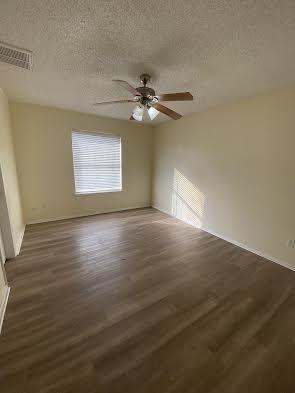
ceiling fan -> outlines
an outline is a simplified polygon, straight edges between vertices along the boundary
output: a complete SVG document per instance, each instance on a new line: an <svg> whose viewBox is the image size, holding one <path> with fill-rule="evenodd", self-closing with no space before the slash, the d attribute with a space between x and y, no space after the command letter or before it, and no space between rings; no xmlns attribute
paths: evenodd
<svg viewBox="0 0 295 393"><path fill-rule="evenodd" d="M163 101L180 101L193 100L193 96L188 92L181 92L177 93L165 94L156 95L154 89L146 86L150 79L150 75L146 74L140 75L140 80L143 86L135 88L126 81L120 80L112 80L119 84L126 89L133 95L133 99L131 99L94 103L95 106L99 105L103 105L119 103L126 103L133 102L138 104L133 110L130 120L142 121L144 112L147 111L150 119L153 120L160 112L165 114L175 120L180 119L182 116L178 113L159 103Z"/></svg>

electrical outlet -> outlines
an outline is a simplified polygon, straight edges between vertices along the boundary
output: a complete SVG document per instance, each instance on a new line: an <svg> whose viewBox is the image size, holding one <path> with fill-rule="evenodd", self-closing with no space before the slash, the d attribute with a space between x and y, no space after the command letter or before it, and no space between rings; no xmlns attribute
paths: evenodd
<svg viewBox="0 0 295 393"><path fill-rule="evenodd" d="M289 239L287 243L287 246L291 248L295 248L295 239Z"/></svg>

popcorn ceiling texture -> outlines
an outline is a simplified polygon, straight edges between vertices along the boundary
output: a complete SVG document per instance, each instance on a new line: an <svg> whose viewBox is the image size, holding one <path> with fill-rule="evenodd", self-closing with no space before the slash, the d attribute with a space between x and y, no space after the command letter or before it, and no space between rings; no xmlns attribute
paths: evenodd
<svg viewBox="0 0 295 393"><path fill-rule="evenodd" d="M200 111L212 106L287 85L295 83L294 63L295 59L295 0L270 1L264 0L213 0L209 1L183 0L151 0L147 1L133 0L86 0L82 1L64 0L10 0L0 2L0 41L31 50L34 54L34 72L26 71L0 62L0 85L6 92L11 100L41 104L118 118L128 119L134 104L124 104L93 108L92 103L97 101L130 98L129 93L112 82L112 78L125 79L135 86L139 86L138 75L144 71L152 74L152 87L159 93L191 91L195 98L194 102L166 104L183 114ZM160 113L156 121L164 121L169 119Z"/></svg>

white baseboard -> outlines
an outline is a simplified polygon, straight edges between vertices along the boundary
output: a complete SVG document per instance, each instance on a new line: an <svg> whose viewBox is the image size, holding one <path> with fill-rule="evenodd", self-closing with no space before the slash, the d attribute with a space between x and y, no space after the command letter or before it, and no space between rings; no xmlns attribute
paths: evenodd
<svg viewBox="0 0 295 393"><path fill-rule="evenodd" d="M0 335L1 333L2 327L4 319L5 312L8 301L8 299L10 291L10 287L6 285L3 290L3 293L1 294L2 300L0 304Z"/></svg>
<svg viewBox="0 0 295 393"><path fill-rule="evenodd" d="M24 225L23 229L20 235L17 243L15 252L15 256L19 255L21 248L22 244L25 231L25 227L27 226Z"/></svg>
<svg viewBox="0 0 295 393"><path fill-rule="evenodd" d="M152 207L149 205L138 205L140 206L135 206L131 207L116 209L112 209L105 211L101 212L87 213L87 212L80 214L72 215L60 216L58 217L33 220L27 221L27 225L43 223L57 221L75 218L78 218L91 216L109 213L113 213L122 211L138 209Z"/></svg>
<svg viewBox="0 0 295 393"><path fill-rule="evenodd" d="M208 228L203 227L197 227L203 231L211 234L228 242L248 251L264 258L270 261L278 264L293 271L295 271L295 264L294 266L289 263L278 258L270 255L262 251L254 249L242 243L236 241L223 235L212 230ZM193 226L193 225L172 215L171 213L160 208L155 205L152 205L152 207L162 212L187 224Z"/></svg>
<svg viewBox="0 0 295 393"><path fill-rule="evenodd" d="M224 236L209 229L205 228L200 228L200 229L224 240L237 246L257 255L277 264L278 264L293 271L295 271L295 264L294 266L289 263L278 258L268 254L260 250L254 249L244 244Z"/></svg>

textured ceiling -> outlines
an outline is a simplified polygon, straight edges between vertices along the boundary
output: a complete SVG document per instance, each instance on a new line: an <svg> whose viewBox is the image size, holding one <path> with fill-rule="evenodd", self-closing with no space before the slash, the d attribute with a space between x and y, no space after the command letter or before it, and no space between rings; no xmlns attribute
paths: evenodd
<svg viewBox="0 0 295 393"><path fill-rule="evenodd" d="M124 79L139 87L138 76L144 71L152 74L151 86L159 93L190 91L194 96L195 102L166 104L183 115L270 89L295 83L295 1L239 0L164 0L82 0L2 0L0 4L0 41L31 50L34 54L34 67L32 73L0 62L0 85L7 93L10 99L70 109L123 119L128 119L134 104L112 105L98 108L91 105L96 101L130 98L129 93L113 83L111 79ZM163 121L169 119L160 113L156 121Z"/></svg>

